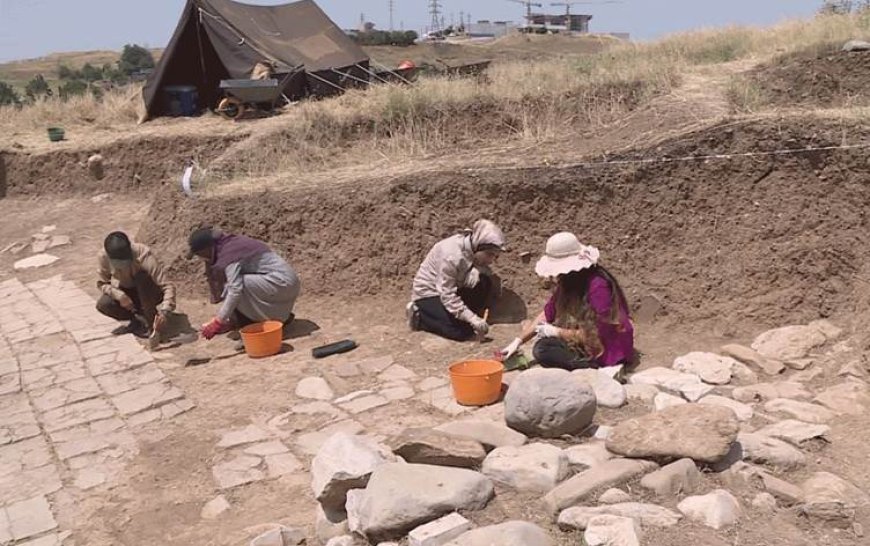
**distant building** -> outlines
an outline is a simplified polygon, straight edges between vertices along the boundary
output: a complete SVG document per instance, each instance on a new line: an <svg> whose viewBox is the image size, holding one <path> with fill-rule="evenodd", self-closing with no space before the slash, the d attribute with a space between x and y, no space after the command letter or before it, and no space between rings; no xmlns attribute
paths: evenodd
<svg viewBox="0 0 870 546"><path fill-rule="evenodd" d="M514 22L481 20L474 24L467 25L466 33L469 37L480 38L497 38L502 37L516 30L517 26Z"/></svg>
<svg viewBox="0 0 870 546"><path fill-rule="evenodd" d="M582 14L571 14L569 17L564 14L559 15L541 14L532 14L526 25L526 29L557 32L564 32L589 33L589 23L593 17L592 15Z"/></svg>

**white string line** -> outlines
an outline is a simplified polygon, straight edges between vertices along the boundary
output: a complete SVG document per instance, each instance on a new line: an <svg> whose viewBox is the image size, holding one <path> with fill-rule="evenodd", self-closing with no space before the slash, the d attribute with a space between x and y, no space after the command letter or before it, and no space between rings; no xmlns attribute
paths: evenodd
<svg viewBox="0 0 870 546"><path fill-rule="evenodd" d="M785 155L791 155L816 152L870 148L870 143L857 144L813 147L767 151L688 156L672 158L657 158L616 160L592 162L562 163L553 164L552 167L565 168L606 166L613 165L631 165L684 162L729 159L745 157L759 157ZM517 167L497 167L493 169L487 167L486 170L513 170ZM471 168L467 170L476 170L479 168Z"/></svg>

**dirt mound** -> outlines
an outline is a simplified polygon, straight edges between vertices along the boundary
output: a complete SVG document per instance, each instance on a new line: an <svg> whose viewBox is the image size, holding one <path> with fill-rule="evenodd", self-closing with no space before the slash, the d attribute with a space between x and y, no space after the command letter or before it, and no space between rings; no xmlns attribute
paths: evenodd
<svg viewBox="0 0 870 546"><path fill-rule="evenodd" d="M762 103L783 106L816 106L827 107L860 106L870 104L867 90L870 85L870 52L842 52L839 45L829 45L820 50L815 48L786 55L753 70L747 76L748 80L760 93Z"/></svg>
<svg viewBox="0 0 870 546"><path fill-rule="evenodd" d="M505 227L513 252L503 256L498 267L509 286L529 301L545 297L529 263L520 259L524 251L539 255L549 234L567 229L577 232L584 241L601 247L605 261L623 281L634 302L647 293L659 297L672 318L681 321L724 320L742 331L784 322L851 313L868 288L862 281L864 258L870 246L864 234L870 194L863 170L867 167L864 151L856 150L722 160L570 168L427 173L388 184L372 180L336 188L185 201L176 194L160 194L139 237L173 257L172 274L201 286L199 266L182 259L187 233L195 226L210 224L266 239L301 271L307 294L352 296L388 292L404 297L417 266L431 244L480 217L491 217ZM869 130L806 119L752 121L709 128L651 150L640 150L621 159L767 150L841 143L845 133L857 140L868 139Z"/></svg>
<svg viewBox="0 0 870 546"><path fill-rule="evenodd" d="M5 193L10 196L54 194L62 193L77 194L90 194L100 192L150 191L164 185L174 184L180 177L186 162L191 159L206 163L219 156L226 147L242 137L221 135L213 137L189 136L158 138L135 138L117 141L105 146L52 152L28 153L11 151L0 154L0 159L5 165ZM88 175L87 161L90 156L98 153L104 157L105 177L101 180L94 180Z"/></svg>

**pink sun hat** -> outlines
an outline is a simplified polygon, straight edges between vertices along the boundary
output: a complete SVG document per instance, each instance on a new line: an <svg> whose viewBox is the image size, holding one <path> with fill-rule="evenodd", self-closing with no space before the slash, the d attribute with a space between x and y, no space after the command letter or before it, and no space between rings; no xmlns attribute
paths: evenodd
<svg viewBox="0 0 870 546"><path fill-rule="evenodd" d="M540 277L549 278L554 278L564 274L584 270L597 264L601 253L596 247L583 245L572 232L562 232L550 237L546 245L545 254L540 258L535 267L535 271Z"/></svg>

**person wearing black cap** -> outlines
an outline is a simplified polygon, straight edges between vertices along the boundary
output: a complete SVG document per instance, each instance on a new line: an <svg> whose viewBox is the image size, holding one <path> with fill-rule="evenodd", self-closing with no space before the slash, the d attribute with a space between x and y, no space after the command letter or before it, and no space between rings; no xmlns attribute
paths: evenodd
<svg viewBox="0 0 870 546"><path fill-rule="evenodd" d="M99 256L97 286L102 294L97 303L97 309L100 313L120 321L129 321L129 323L114 330L113 334L118 335L131 333L139 337L147 337L155 330L159 332L165 325L168 314L174 311L176 303L175 287L168 279L161 264L148 246L130 241L129 237L123 232L118 231L109 234L104 241L104 249Z"/></svg>
<svg viewBox="0 0 870 546"><path fill-rule="evenodd" d="M212 228L196 229L190 236L188 259L197 256L205 263L212 303L223 303L217 314L208 324L203 325L202 334L208 340L219 334L235 330L253 323L275 320L288 324L294 319L293 309L301 289L301 283L296 273L288 263L261 241L240 235L226 234Z"/></svg>

